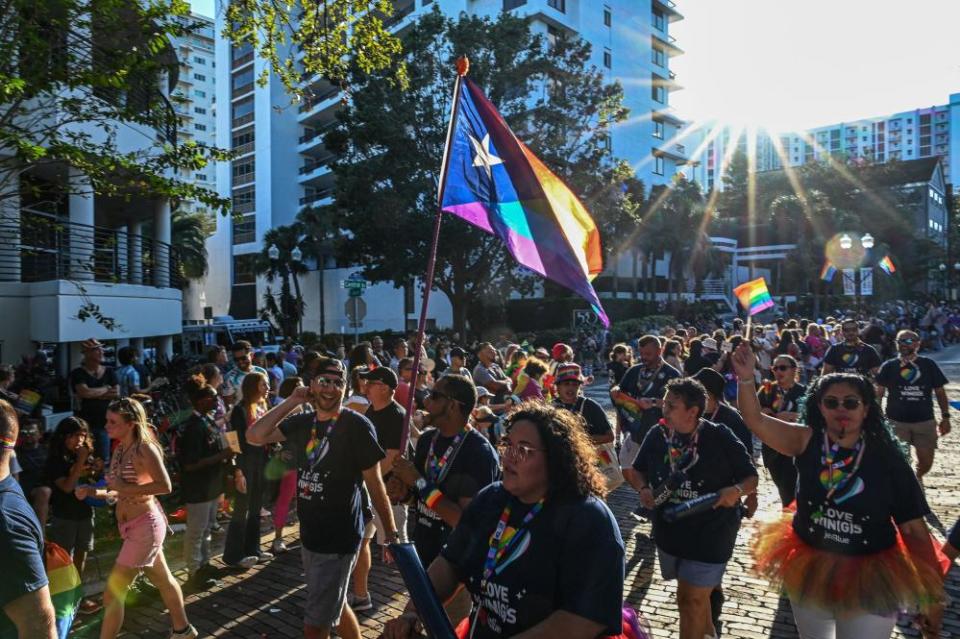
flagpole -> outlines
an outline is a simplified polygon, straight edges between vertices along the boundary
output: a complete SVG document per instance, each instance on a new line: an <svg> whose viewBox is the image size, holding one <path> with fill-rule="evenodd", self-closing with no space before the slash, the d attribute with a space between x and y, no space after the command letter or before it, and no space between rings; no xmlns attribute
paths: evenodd
<svg viewBox="0 0 960 639"><path fill-rule="evenodd" d="M406 455L411 423L415 402L415 393L424 340L427 311L434 278L440 230L442 218L442 205L451 146L458 107L462 79L469 70L469 62L465 55L456 60L457 69L447 134L444 149L438 189L438 199L427 269L415 348L414 350L411 387L406 403L400 445L401 455Z"/></svg>

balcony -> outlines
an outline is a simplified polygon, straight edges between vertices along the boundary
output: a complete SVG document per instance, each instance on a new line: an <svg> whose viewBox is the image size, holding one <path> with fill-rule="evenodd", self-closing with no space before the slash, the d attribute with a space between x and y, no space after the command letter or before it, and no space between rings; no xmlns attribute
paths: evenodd
<svg viewBox="0 0 960 639"><path fill-rule="evenodd" d="M130 236L122 230L73 223L50 214L22 209L18 228L5 235L19 238L17 243L0 251L0 282L14 282L31 283L61 280L96 282L110 284L131 284L164 288L182 288L178 255L172 245L141 236ZM7 221L4 226L15 223Z"/></svg>

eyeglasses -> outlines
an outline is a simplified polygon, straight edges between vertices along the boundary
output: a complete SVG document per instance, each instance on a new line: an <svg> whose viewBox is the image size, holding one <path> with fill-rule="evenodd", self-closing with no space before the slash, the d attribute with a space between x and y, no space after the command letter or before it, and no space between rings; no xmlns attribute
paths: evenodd
<svg viewBox="0 0 960 639"><path fill-rule="evenodd" d="M773 367L773 370L784 372L790 370L792 370L794 367L790 365L784 364L786 365L778 365Z"/></svg>
<svg viewBox="0 0 960 639"><path fill-rule="evenodd" d="M503 439L498 446L498 450L501 457L509 460L513 463L523 463L529 456L532 452L546 452L546 449L532 447L521 443L513 444L508 439Z"/></svg>
<svg viewBox="0 0 960 639"><path fill-rule="evenodd" d="M330 378L318 377L314 379L318 385L322 388L331 387L331 386L339 389L345 387L345 382L343 379L335 378Z"/></svg>
<svg viewBox="0 0 960 639"><path fill-rule="evenodd" d="M826 397L821 400L822 407L832 410L836 410L841 406L846 410L855 410L863 404L862 399L850 397L840 400L834 397Z"/></svg>
<svg viewBox="0 0 960 639"><path fill-rule="evenodd" d="M897 340L898 344L909 345L910 345L914 344L916 340L912 338L904 338Z"/></svg>

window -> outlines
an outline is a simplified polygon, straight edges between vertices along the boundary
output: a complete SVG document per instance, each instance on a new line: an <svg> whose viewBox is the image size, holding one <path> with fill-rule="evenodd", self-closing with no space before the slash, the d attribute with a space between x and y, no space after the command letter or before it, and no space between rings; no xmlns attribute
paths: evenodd
<svg viewBox="0 0 960 639"><path fill-rule="evenodd" d="M194 56L193 58L193 62L199 65L206 65L206 59L198 56Z"/></svg>
<svg viewBox="0 0 960 639"><path fill-rule="evenodd" d="M609 69L612 68L612 54L609 49L605 49L603 53L603 63L605 67Z"/></svg>
<svg viewBox="0 0 960 639"><path fill-rule="evenodd" d="M198 81L206 81L206 76L202 74L198 74L194 73L193 78Z"/></svg>
<svg viewBox="0 0 960 639"><path fill-rule="evenodd" d="M653 170L654 174L662 176L664 173L664 158L661 156L654 156L654 166Z"/></svg>
<svg viewBox="0 0 960 639"><path fill-rule="evenodd" d="M207 130L207 126L203 124L196 123L194 126L195 130L200 131L205 131Z"/></svg>
<svg viewBox="0 0 960 639"><path fill-rule="evenodd" d="M654 127L653 132L653 137L659 139L664 139L664 122L655 120L653 122Z"/></svg>
<svg viewBox="0 0 960 639"><path fill-rule="evenodd" d="M664 31L665 27L665 16L661 11L657 9L653 9L652 14L654 27L660 31Z"/></svg>
<svg viewBox="0 0 960 639"><path fill-rule="evenodd" d="M605 27L612 27L612 12L610 7L605 6L603 12L603 20Z"/></svg>
<svg viewBox="0 0 960 639"><path fill-rule="evenodd" d="M206 92L202 90L194 90L194 95L197 97L205 98L206 96Z"/></svg>
<svg viewBox="0 0 960 639"><path fill-rule="evenodd" d="M565 0L548 0L547 5L552 8L562 13L565 13Z"/></svg>
<svg viewBox="0 0 960 639"><path fill-rule="evenodd" d="M664 50L654 45L651 50L652 52L652 59L653 63L659 66L664 67L666 58Z"/></svg>
<svg viewBox="0 0 960 639"><path fill-rule="evenodd" d="M247 254L243 255L234 255L234 265L233 281L234 285L256 284L256 278L254 266L257 258L257 254Z"/></svg>
<svg viewBox="0 0 960 639"><path fill-rule="evenodd" d="M194 112L198 114L205 115L207 112L206 108L200 107L194 107Z"/></svg>

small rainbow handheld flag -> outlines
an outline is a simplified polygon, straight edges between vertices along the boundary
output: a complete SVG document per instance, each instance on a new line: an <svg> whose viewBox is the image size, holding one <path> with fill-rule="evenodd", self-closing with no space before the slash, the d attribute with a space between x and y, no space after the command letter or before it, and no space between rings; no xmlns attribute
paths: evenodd
<svg viewBox="0 0 960 639"><path fill-rule="evenodd" d="M832 282L837 272L836 268L830 261L826 261L824 264L820 274L820 280L827 282Z"/></svg>
<svg viewBox="0 0 960 639"><path fill-rule="evenodd" d="M880 261L878 265L883 271L889 275L891 275L896 272L896 268L891 259L889 255L887 255Z"/></svg>
<svg viewBox="0 0 960 639"><path fill-rule="evenodd" d="M761 277L736 287L733 291L740 303L750 316L754 315L774 306L774 303L766 285L764 278Z"/></svg>

